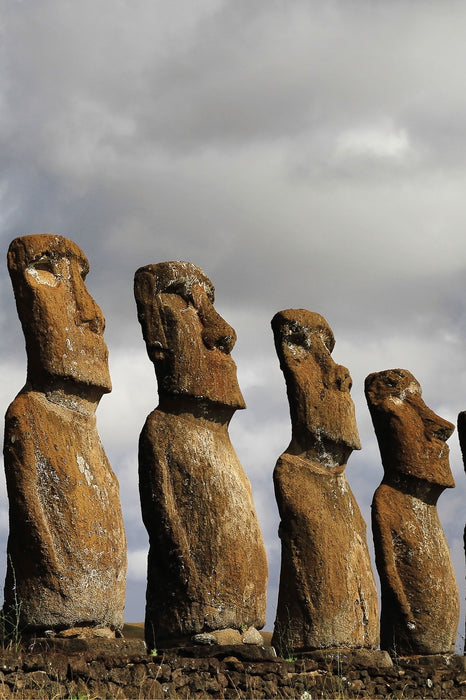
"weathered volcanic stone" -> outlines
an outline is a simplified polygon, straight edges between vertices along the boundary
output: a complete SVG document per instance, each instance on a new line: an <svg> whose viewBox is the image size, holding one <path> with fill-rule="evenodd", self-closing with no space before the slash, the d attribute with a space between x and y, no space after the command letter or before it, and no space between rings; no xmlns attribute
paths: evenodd
<svg viewBox="0 0 466 700"><path fill-rule="evenodd" d="M462 456L464 467L466 472L466 411L461 411L458 415L457 421L458 435Z"/></svg>
<svg viewBox="0 0 466 700"><path fill-rule="evenodd" d="M18 312L25 336L28 361L27 383L7 410L5 425L4 458L8 493L10 527L4 609L7 627L14 624L19 614L19 628L24 632L92 625L117 629L122 628L125 596L126 544L119 498L118 482L110 467L97 432L95 410L102 395L111 390L106 347L103 337L104 319L100 310L87 291L84 280L88 270L88 262L79 247L66 238L45 234L17 238L11 243L8 254L8 266L13 285Z"/></svg>
<svg viewBox="0 0 466 700"><path fill-rule="evenodd" d="M272 322L276 349L286 381L292 424L292 439L285 453L279 458L274 471L274 487L281 519L279 531L282 553L278 606L272 643L283 656L308 650L335 647L358 648L377 648L379 640L378 609L377 594L366 541L366 526L346 479L344 471L351 452L360 448L353 403L350 395L351 379L347 369L335 363L331 356L335 341L330 327L322 316L302 309L277 312Z"/></svg>
<svg viewBox="0 0 466 700"><path fill-rule="evenodd" d="M466 411L461 411L458 415L457 421L458 435L462 455L463 463L466 472ZM466 555L466 524L463 531L463 544ZM466 619L465 621L465 633L464 640L465 640L464 647L466 653Z"/></svg>
<svg viewBox="0 0 466 700"><path fill-rule="evenodd" d="M147 418L139 443L139 483L143 519L149 535L148 574L145 629L148 648L188 642L194 634L225 628L241 629L243 625L261 628L265 622L267 567L265 550L252 498L250 485L229 439L228 426L234 411L245 407L236 376L236 367L230 355L236 339L235 331L214 311L214 287L201 269L187 262L167 262L140 268L135 274L135 298L149 357L154 363L158 382L159 405Z"/></svg>
<svg viewBox="0 0 466 700"><path fill-rule="evenodd" d="M384 471L382 483L375 492L372 507L373 532L377 567L381 582L382 605L381 616L381 648L398 655L449 653L454 650L459 614L458 590L447 544L436 510L437 500L444 489L455 486L449 463L449 449L446 442L455 427L427 407L421 397L421 387L412 374L402 368L370 374L365 381L365 392L380 450Z"/></svg>

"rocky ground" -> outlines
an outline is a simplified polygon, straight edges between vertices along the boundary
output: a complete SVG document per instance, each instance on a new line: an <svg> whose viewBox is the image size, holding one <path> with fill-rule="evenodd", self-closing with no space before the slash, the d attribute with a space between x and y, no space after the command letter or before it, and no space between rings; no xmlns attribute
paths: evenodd
<svg viewBox="0 0 466 700"><path fill-rule="evenodd" d="M147 653L142 638L143 624L125 625L125 637L120 639L68 637L30 640L27 644L22 642L17 649L0 650L0 698L71 700L94 700L110 698L202 699L295 698L299 700L314 700L322 698L466 698L466 670L464 657L452 655L390 659L385 652L349 651L313 652L302 658L277 658L269 645L270 634L264 633L264 645L244 644L200 644L189 647Z"/></svg>

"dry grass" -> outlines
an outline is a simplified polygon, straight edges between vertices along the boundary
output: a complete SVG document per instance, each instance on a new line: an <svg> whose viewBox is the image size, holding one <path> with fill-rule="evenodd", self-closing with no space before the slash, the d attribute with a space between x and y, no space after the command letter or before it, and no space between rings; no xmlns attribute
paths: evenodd
<svg viewBox="0 0 466 700"><path fill-rule="evenodd" d="M123 637L129 639L144 639L144 622L138 623L125 623L123 629Z"/></svg>

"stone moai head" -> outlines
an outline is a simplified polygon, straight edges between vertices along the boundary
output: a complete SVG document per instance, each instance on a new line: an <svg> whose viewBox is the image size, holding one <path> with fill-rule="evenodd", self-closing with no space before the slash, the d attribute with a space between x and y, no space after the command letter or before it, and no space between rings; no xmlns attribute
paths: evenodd
<svg viewBox="0 0 466 700"><path fill-rule="evenodd" d="M350 395L352 381L347 369L335 363L331 356L335 343L332 331L325 319L318 314L302 309L288 309L277 313L272 320L275 346L286 382L293 430L293 440L302 448L315 453L317 460L330 467L344 465L352 451L361 447L356 423L354 405Z"/></svg>
<svg viewBox="0 0 466 700"><path fill-rule="evenodd" d="M75 391L84 395L90 394L98 400L102 394L112 391L108 367L108 351L103 338L105 323L102 312L88 292L84 281L89 269L88 261L78 246L70 240L56 235L42 234L19 237L13 240L8 250L8 267L13 286L17 309L25 337L28 362L27 379L34 390L49 391L58 385L71 393Z"/></svg>
<svg viewBox="0 0 466 700"><path fill-rule="evenodd" d="M454 425L439 416L426 406L422 398L422 391L419 383L411 373L404 369L393 369L370 374L365 381L365 392L380 450L385 476L389 478L398 475L406 475L445 488L455 486L449 463L449 448L446 442L454 430Z"/></svg>
<svg viewBox="0 0 466 700"><path fill-rule="evenodd" d="M159 396L161 400L169 398L189 398L230 407L234 410L246 407L237 381L236 366L230 354L236 340L235 332L214 309L214 286L200 268L188 262L173 261L144 266L135 273L134 289L138 315L149 357L154 364L158 383Z"/></svg>

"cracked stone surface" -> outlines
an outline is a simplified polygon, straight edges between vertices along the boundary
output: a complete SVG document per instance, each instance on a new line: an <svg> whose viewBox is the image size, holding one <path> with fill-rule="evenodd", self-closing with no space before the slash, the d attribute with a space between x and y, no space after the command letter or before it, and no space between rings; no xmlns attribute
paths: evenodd
<svg viewBox="0 0 466 700"><path fill-rule="evenodd" d="M282 553L278 605L272 643L283 656L292 656L295 651L339 647L376 649L379 641L378 600L366 539L366 526L345 476L346 463L352 451L360 447L353 402L350 395L351 378L347 369L335 363L331 355L335 341L328 323L318 314L302 309L289 309L277 313L272 321L276 349L286 381L292 426L292 439L287 449L278 460L273 474L276 497L281 519L279 531Z"/></svg>
<svg viewBox="0 0 466 700"><path fill-rule="evenodd" d="M381 582L382 607L381 612L381 648L399 656L407 655L448 653L454 651L459 617L459 602L458 589L447 542L437 512L437 501L443 491L455 485L449 463L449 449L446 442L454 430L454 425L437 415L423 402L420 384L411 373L404 369L393 369L371 374L366 378L365 392L380 450L384 472L383 480L374 495L372 506L373 533L377 567Z"/></svg>
<svg viewBox="0 0 466 700"><path fill-rule="evenodd" d="M265 623L266 589L268 572L264 545L252 497L250 484L230 441L227 427L235 411L246 407L235 375L236 366L230 354L236 339L236 333L214 309L214 287L201 268L187 262L167 262L142 267L135 274L135 292L138 314L149 357L155 365L159 396L159 405L147 418L139 441L139 484L143 518L150 540L145 626L146 640L149 648L190 641L193 635L226 628L262 627Z"/></svg>
<svg viewBox="0 0 466 700"><path fill-rule="evenodd" d="M118 629L122 628L125 597L126 542L120 506L118 482L110 467L97 431L95 411L102 394L111 390L106 347L103 337L105 323L101 311L87 290L84 280L88 270L88 261L77 245L64 237L45 234L17 238L11 243L8 254L8 265L19 315L25 336L28 361L27 382L7 411L5 422L4 459L9 502L9 530L5 602L7 626L18 621L23 633L90 625Z"/></svg>

